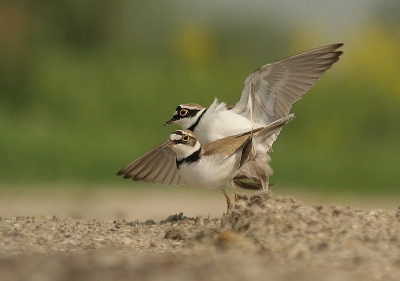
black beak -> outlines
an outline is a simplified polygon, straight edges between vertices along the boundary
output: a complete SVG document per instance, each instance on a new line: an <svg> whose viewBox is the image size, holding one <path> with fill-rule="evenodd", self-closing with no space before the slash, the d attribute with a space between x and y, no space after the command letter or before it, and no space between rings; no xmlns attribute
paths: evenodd
<svg viewBox="0 0 400 281"><path fill-rule="evenodd" d="M173 116L171 119L164 123L164 126L167 125L174 123L177 119L176 120Z"/></svg>

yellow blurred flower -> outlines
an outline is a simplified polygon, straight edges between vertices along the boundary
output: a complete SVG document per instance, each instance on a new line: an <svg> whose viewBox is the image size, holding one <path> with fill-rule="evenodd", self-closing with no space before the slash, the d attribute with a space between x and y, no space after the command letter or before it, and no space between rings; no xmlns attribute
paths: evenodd
<svg viewBox="0 0 400 281"><path fill-rule="evenodd" d="M352 62L349 66L349 74L369 83L374 83L383 91L379 94L387 94L400 100L400 26L387 26L376 24L366 29L363 33L358 36L353 43L349 52Z"/></svg>
<svg viewBox="0 0 400 281"><path fill-rule="evenodd" d="M199 24L195 23L187 23L179 29L175 31L172 37L173 42L173 46L176 52L188 62L192 66L196 68L201 66L206 65L215 60L217 53L217 48L216 37L215 32L211 29Z"/></svg>

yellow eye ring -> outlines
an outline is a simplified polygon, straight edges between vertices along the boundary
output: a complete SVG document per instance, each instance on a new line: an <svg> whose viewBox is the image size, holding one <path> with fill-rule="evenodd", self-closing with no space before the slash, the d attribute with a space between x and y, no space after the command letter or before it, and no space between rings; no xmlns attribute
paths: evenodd
<svg viewBox="0 0 400 281"><path fill-rule="evenodd" d="M188 110L186 109L182 109L179 111L179 115L182 117L186 116L188 114Z"/></svg>
<svg viewBox="0 0 400 281"><path fill-rule="evenodd" d="M189 135L185 135L182 137L182 141L186 142L189 141L190 138Z"/></svg>

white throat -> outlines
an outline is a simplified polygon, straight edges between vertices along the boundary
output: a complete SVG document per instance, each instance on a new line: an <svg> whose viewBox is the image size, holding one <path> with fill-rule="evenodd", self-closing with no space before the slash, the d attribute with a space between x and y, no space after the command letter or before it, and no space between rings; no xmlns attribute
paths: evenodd
<svg viewBox="0 0 400 281"><path fill-rule="evenodd" d="M201 148L201 144L197 141L195 145L193 146L192 146L188 144L177 144L170 148L176 153L177 157L178 162L179 161L188 157Z"/></svg>

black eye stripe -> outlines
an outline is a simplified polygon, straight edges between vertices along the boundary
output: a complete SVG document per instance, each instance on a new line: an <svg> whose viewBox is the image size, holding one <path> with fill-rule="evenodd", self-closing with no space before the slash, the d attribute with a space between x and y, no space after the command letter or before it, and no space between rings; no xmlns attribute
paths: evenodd
<svg viewBox="0 0 400 281"><path fill-rule="evenodd" d="M201 110L195 109L187 109L188 111L186 115L182 117L186 118L189 117L193 117L197 115L197 113Z"/></svg>

